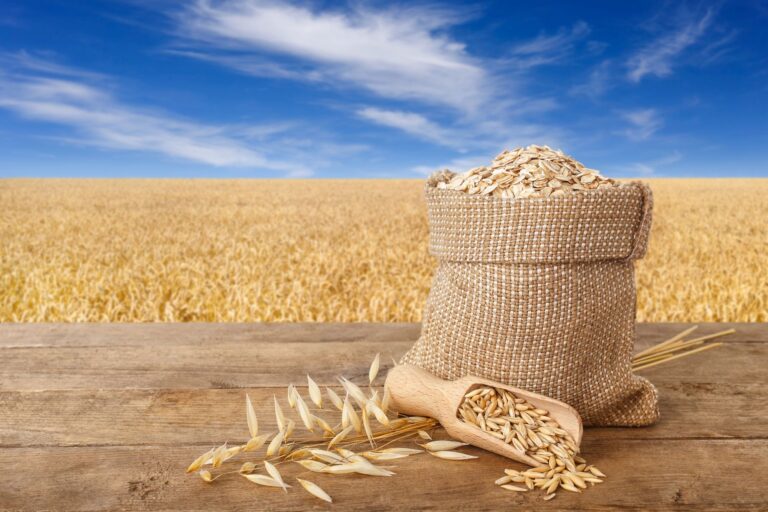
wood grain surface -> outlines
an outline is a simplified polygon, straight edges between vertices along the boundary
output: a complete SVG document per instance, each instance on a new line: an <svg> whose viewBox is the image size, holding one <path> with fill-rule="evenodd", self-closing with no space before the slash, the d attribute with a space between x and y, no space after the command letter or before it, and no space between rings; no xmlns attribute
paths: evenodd
<svg viewBox="0 0 768 512"><path fill-rule="evenodd" d="M312 478L335 498L330 507L300 490L290 493L259 487L237 477L223 478L210 486L183 471L194 457L215 444L242 442L248 437L243 404L246 391L251 395L265 431L274 427L271 411L272 394L284 395L287 383L303 384L307 372L321 385L336 385L335 376L342 374L360 383L366 382L368 364L375 353L382 352L382 372L414 342L420 330L418 324L0 324L0 451L7 461L0 489L0 510L322 510L496 510L512 508L547 510L768 510L768 496L760 479L768 468L768 327L761 324L704 324L696 332L704 334L731 328L738 329L722 347L640 372L659 386L663 419L651 428L586 429L583 444L583 455L608 475L606 482L578 496L561 491L555 500L544 502L540 493L515 494L498 489L492 484L505 468L520 465L473 448L479 459L465 462L440 461L420 455L397 462L394 477L337 477L311 474ZM637 351L688 328L687 324L642 324L638 326ZM284 471L289 478L307 476L299 466Z"/></svg>

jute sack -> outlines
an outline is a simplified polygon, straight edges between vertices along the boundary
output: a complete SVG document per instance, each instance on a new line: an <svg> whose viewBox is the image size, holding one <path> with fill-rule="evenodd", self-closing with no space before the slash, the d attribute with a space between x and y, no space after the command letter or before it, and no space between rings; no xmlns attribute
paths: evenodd
<svg viewBox="0 0 768 512"><path fill-rule="evenodd" d="M644 426L658 420L657 391L649 381L632 373L631 362L635 332L636 293L633 262L645 255L652 218L652 196L649 187L639 183L557 197L515 200L426 187L431 251L439 263L425 308L421 337L402 360L421 367L447 380L472 374L559 399L577 409L586 425L613 426Z"/></svg>

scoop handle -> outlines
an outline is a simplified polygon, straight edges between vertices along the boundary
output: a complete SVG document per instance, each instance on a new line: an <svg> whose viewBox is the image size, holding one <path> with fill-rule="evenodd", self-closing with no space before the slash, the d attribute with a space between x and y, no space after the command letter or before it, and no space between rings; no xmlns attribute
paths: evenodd
<svg viewBox="0 0 768 512"><path fill-rule="evenodd" d="M407 415L432 417L442 422L446 415L455 416L459 399L462 395L466 384L461 381L449 381L443 380L416 366L405 364L395 366L389 372L384 386L390 393L390 407L394 410Z"/></svg>

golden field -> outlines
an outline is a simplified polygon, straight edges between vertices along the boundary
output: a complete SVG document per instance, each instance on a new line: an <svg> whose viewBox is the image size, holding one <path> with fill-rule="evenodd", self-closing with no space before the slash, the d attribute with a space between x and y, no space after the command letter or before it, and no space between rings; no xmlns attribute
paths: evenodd
<svg viewBox="0 0 768 512"><path fill-rule="evenodd" d="M419 321L436 261L427 252L427 225L420 180L41 180L0 180L0 321L343 321ZM649 255L638 266L638 321L768 321L768 179L648 180L655 192L656 208Z"/></svg>

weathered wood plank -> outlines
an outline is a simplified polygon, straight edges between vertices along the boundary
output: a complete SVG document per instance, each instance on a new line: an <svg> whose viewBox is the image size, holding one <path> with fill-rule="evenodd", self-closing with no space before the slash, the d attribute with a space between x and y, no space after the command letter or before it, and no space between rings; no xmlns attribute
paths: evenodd
<svg viewBox="0 0 768 512"><path fill-rule="evenodd" d="M420 323L364 323L348 324L318 323L272 324L159 323L151 324L22 324L0 323L0 350L4 347L49 347L53 346L82 347L91 346L110 347L177 345L209 345L224 342L255 342L270 341L274 342L377 341L383 343L393 341L416 341L420 331ZM726 338L731 342L758 343L768 343L768 325L756 323L702 323L695 334L707 334L732 328L738 332ZM682 323L656 323L652 324L637 324L638 349L667 339L693 325Z"/></svg>
<svg viewBox="0 0 768 512"><path fill-rule="evenodd" d="M144 323L122 324L97 323L47 324L0 323L0 350L4 347L53 347L57 346L76 347L125 347L134 346L213 345L224 342L235 343L273 342L308 343L333 341L338 342L368 341L372 342L415 341L420 333L420 324L414 323L203 323Z"/></svg>
<svg viewBox="0 0 768 512"><path fill-rule="evenodd" d="M299 490L288 495L257 487L234 476L210 486L181 473L188 462L211 444L244 439L243 389L215 389L246 386L259 407L263 430L272 427L270 397L290 382L302 383L308 371L322 384L333 384L338 373L364 381L370 357L381 351L385 361L400 356L418 336L418 324L281 325L227 324L102 324L18 325L0 324L0 446L9 463L0 490L0 509L242 509L258 503L259 508L279 510L326 508ZM768 501L760 487L745 481L743 476L768 470L767 418L768 382L763 368L768 352L768 329L762 324L737 324L738 336L729 337L725 347L641 372L661 388L662 422L647 429L590 429L585 437L584 454L610 476L608 482L578 497L561 492L553 502L542 502L540 494L519 496L495 489L492 482L509 463L486 453L480 461L449 463L422 456L398 465L398 477L382 478L310 476L336 497L337 508L376 510L494 510L511 506L558 510L657 509L764 510ZM638 350L668 338L689 326L685 324L647 324L638 326ZM728 324L702 325L697 335L728 329ZM718 408L727 400L738 415L723 415Z"/></svg>
<svg viewBox="0 0 768 512"><path fill-rule="evenodd" d="M188 390L86 390L31 392L0 392L0 447L76 445L160 445L213 444L245 442L247 435L244 409L244 397L247 390L256 408L264 432L275 431L272 398L275 394L283 401L285 388L255 388L250 389ZM683 384L667 385L660 390L662 419L657 425L648 428L606 429L587 429L586 437L596 439L768 438L768 385L759 383L737 386L726 384ZM326 411L317 413L332 423L339 413L326 407ZM721 407L727 402L731 410L740 414L724 414Z"/></svg>
<svg viewBox="0 0 768 512"><path fill-rule="evenodd" d="M367 366L377 352L381 352L383 361L392 364L390 356L399 357L410 346L411 342L393 342L385 345L377 341L341 342L331 341L310 343L285 341L249 343L227 341L216 344L200 345L152 345L117 347L91 347L7 348L2 351L3 364L0 368L0 388L12 390L88 388L201 388L281 386L304 378L310 372L319 383L334 383L337 375L342 374L353 378L367 374Z"/></svg>
<svg viewBox="0 0 768 512"><path fill-rule="evenodd" d="M0 389L9 390L163 388L279 387L302 380L308 372L320 383L332 384L339 373L353 379L366 375L369 362L377 352L382 352L382 361L391 365L391 357L398 358L411 346L411 341L393 341L385 343L365 340L353 343L332 341L314 342L265 341L250 343L228 341L204 345L152 345L118 347L80 346L69 347L57 346L47 348L7 347L1 351L3 363L0 367ZM765 381L764 370L759 362L768 360L768 344L727 342L723 347L645 370L640 373L660 385L666 383L716 383L743 385Z"/></svg>
<svg viewBox="0 0 768 512"><path fill-rule="evenodd" d="M504 510L511 508L551 510L606 510L610 509L655 510L765 510L768 506L768 497L761 485L744 485L747 475L763 474L767 469L768 441L718 440L665 441L587 440L588 455L608 476L606 482L577 495L561 491L552 502L544 502L540 493L511 493L495 487L493 482L506 467L518 467L512 462L471 448L467 450L482 456L477 460L462 462L439 461L426 455L417 455L396 464L394 477L332 476L309 473L295 465L280 466L289 483L295 483L294 476L306 477L318 483L334 497L336 510ZM279 490L258 487L232 474L212 484L205 484L196 477L183 474L184 466L202 450L199 446L182 447L14 448L4 450L5 459L13 461L11 470L6 469L0 489L0 508L24 510L56 509L97 510L123 509L128 510L242 510L257 507L262 510L298 510L331 508L296 487L286 494Z"/></svg>

